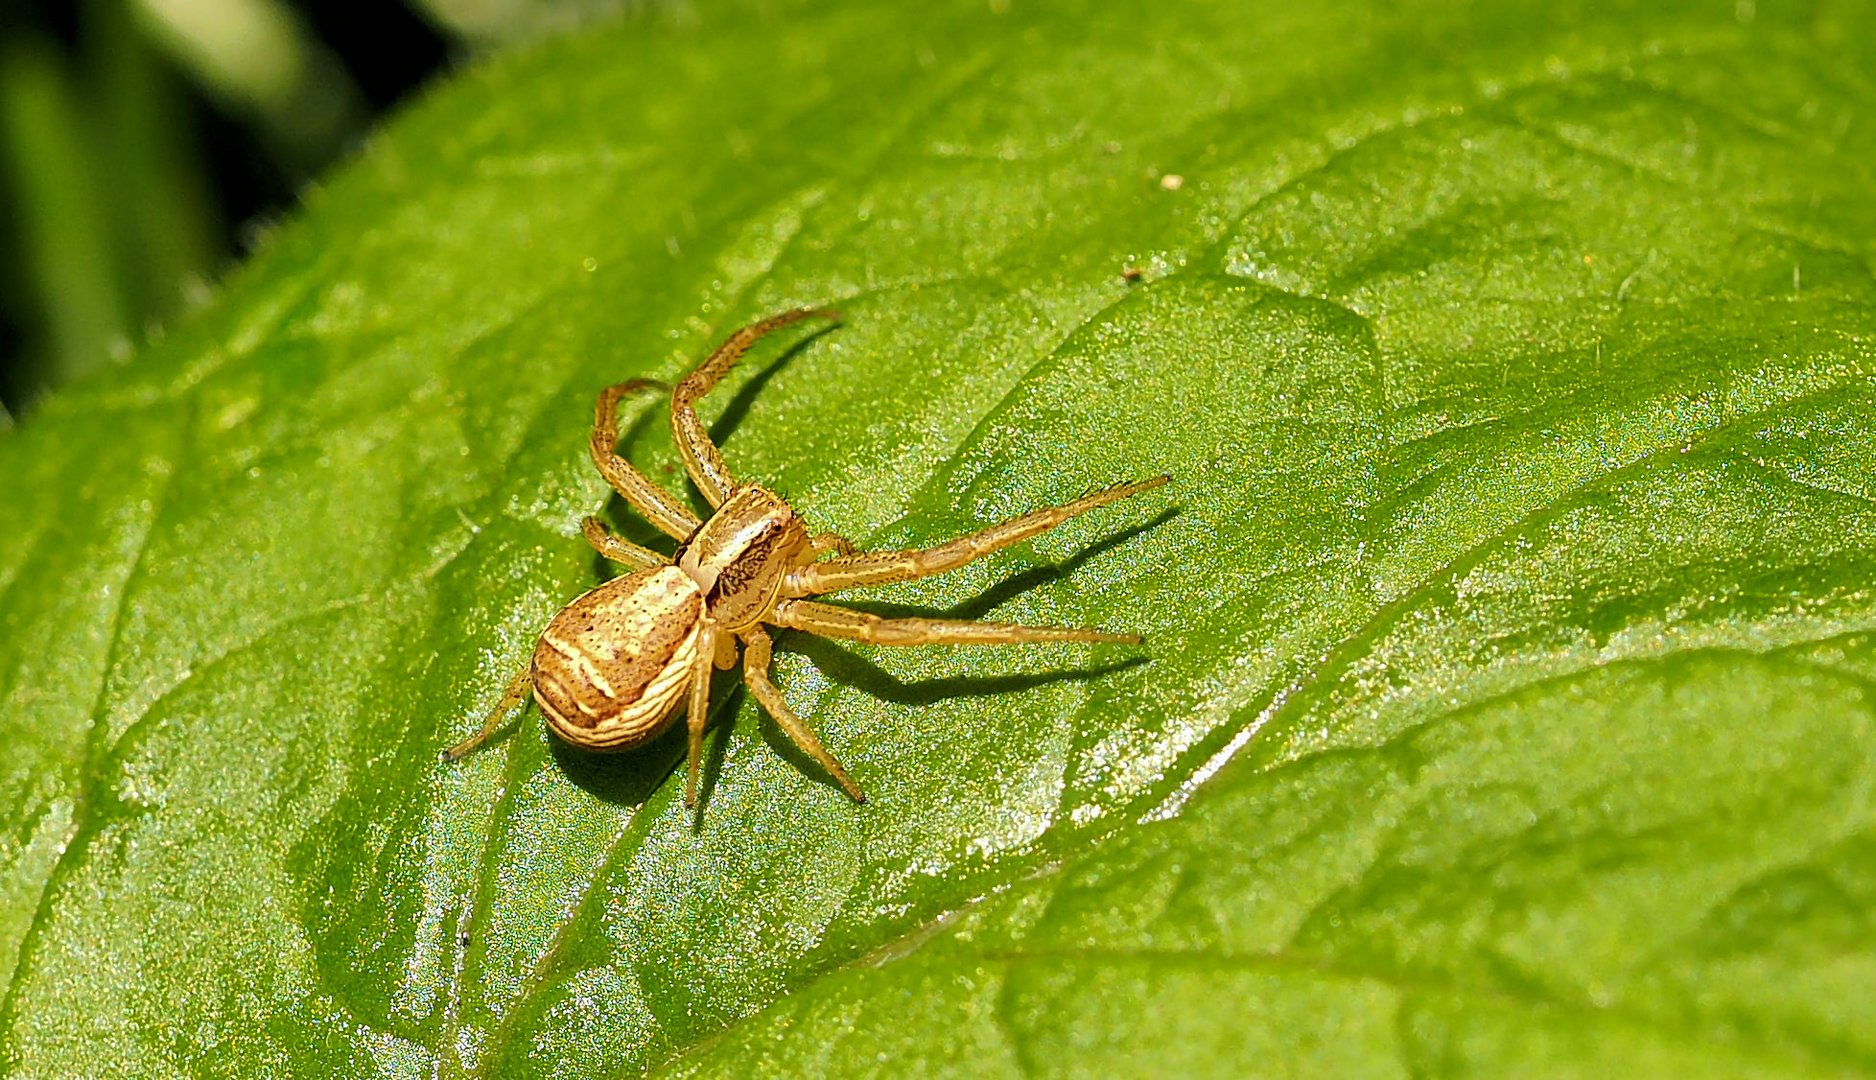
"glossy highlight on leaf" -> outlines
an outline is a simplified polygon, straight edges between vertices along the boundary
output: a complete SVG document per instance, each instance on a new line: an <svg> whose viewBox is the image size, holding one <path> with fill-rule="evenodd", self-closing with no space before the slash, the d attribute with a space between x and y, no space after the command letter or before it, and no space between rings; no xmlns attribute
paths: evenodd
<svg viewBox="0 0 1876 1080"><path fill-rule="evenodd" d="M1876 1071L1876 730L1872 726L1876 401L1876 18L1838 5L1211 5L937 4L912 15L846 2L653 14L472 67L381 132L201 311L119 369L66 389L0 444L0 1033L7 1074L400 1076L1241 1074L1850 1073ZM560 747L533 717L459 764L435 759L474 728L557 607L610 574L578 537L585 513L668 551L594 476L583 445L594 393L625 378L673 379L737 324L804 304L838 306L844 322L766 340L704 407L732 468L869 548L933 542L1113 482L1171 473L1174 483L945 577L853 595L865 609L1137 630L1147 646L871 649L782 635L776 681L873 800L856 809L738 693L719 693L700 814L682 809L681 732L621 757ZM657 403L629 405L621 450L667 487L687 490Z"/></svg>

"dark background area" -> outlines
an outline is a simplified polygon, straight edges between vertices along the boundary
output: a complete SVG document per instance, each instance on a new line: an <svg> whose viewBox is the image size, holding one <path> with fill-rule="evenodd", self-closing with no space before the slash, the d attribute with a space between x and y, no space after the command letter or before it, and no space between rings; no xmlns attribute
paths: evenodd
<svg viewBox="0 0 1876 1080"><path fill-rule="evenodd" d="M53 388L121 360L211 292L211 286L295 200L303 185L355 145L374 122L439 72L505 40L531 35L529 27L452 26L441 2L420 9L393 3L236 0L186 4L147 0L0 0L0 431L9 426Z"/></svg>

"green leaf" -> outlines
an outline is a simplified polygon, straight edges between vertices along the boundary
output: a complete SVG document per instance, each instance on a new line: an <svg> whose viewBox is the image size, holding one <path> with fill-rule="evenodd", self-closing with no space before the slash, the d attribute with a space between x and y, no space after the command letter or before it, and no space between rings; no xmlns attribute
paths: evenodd
<svg viewBox="0 0 1876 1080"><path fill-rule="evenodd" d="M1338 1075L1550 1072L1574 1075L1835 1075L1868 1071L1876 975L1870 964L1869 912L1876 903L1876 765L1866 676L1836 669L1807 647L1757 654L1704 649L1562 676L1461 708L1374 745L1315 755L1262 773L1234 768L1198 794L1176 821L1147 824L939 924L929 936L813 982L686 1061L679 1075L1221 1075ZM1863 641L1850 651L1863 666L1876 656Z"/></svg>
<svg viewBox="0 0 1876 1080"><path fill-rule="evenodd" d="M201 314L123 369L64 391L0 445L0 804L0 1059L11 1073L617 1076L670 1066L690 1073L1876 1072L1872 527L1876 527L1875 19L1859 7L1656 4L1603 11L1547 6L944 5L912 17L857 2L675 15L570 39L469 70L373 140ZM554 609L607 574L577 537L579 517L609 504L583 449L593 393L625 377L673 378L738 323L796 304L837 304L845 324L767 341L707 405L732 467L869 547L932 542L1106 482L1170 471L1175 483L952 575L856 598L858 606L1140 630L1148 646L878 650L784 636L777 681L873 798L854 807L723 680L703 812L682 811L679 733L626 756L592 757L550 743L537 719L454 767L435 754L473 729ZM682 484L657 403L643 402L622 446L658 480ZM607 513L635 539L661 543L613 499Z"/></svg>

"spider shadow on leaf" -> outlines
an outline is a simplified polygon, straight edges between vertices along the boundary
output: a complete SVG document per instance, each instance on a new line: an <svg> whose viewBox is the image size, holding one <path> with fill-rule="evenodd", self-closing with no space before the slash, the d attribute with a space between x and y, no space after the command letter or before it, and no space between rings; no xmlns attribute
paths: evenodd
<svg viewBox="0 0 1876 1080"><path fill-rule="evenodd" d="M1150 657L1138 656L1088 667L1002 675L951 676L913 681L902 680L877 665L825 639L797 634L795 651L806 657L834 683L855 688L878 699L902 705L929 706L944 699L985 697L1024 692L1042 686L1065 682L1090 682L1149 662ZM763 741L789 765L837 795L841 792L837 781L794 744L768 714L760 712L758 720ZM723 746L730 733L727 729L716 736L716 747L706 771L706 789L699 802L707 801L723 759ZM869 789L868 795L877 799L879 793ZM736 695L738 703L745 693L739 689Z"/></svg>
<svg viewBox="0 0 1876 1080"><path fill-rule="evenodd" d="M550 736L548 740L557 765L572 783L604 802L636 809L642 806L660 786L675 779L681 783L685 762L686 732L683 723L676 723L646 744L618 753L602 753L575 747ZM748 693L733 677L717 671L699 786L698 806L690 816L693 830L700 828L722 772L729 742ZM817 764L796 750L778 730L769 735L773 722L763 716L765 741L778 746L786 745L788 762L808 776L831 783Z"/></svg>
<svg viewBox="0 0 1876 1080"><path fill-rule="evenodd" d="M623 752L603 753L572 746L551 735L546 735L555 762L568 780L595 797L611 804L639 808L676 773L681 774L686 744L685 726L680 723L671 726L648 743Z"/></svg>
<svg viewBox="0 0 1876 1080"><path fill-rule="evenodd" d="M895 676L882 667L828 640L802 635L789 650L805 657L834 684L852 687L880 700L900 705L927 706L953 698L984 697L1021 692L1056 683L1088 682L1148 663L1151 657L1139 655L1094 666L992 675L958 675L908 681ZM777 752L794 760L796 754L781 732L765 719L765 735L771 734ZM820 769L804 756L798 758L804 772L818 773Z"/></svg>

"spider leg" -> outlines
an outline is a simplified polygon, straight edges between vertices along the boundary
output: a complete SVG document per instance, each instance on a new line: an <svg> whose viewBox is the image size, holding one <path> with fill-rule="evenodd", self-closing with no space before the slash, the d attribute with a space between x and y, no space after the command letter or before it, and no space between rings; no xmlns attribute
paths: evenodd
<svg viewBox="0 0 1876 1080"><path fill-rule="evenodd" d="M711 678L716 650L716 625L706 618L699 627L698 650L693 670L688 709L687 724L688 741L685 807L695 808L702 753L702 742L707 722Z"/></svg>
<svg viewBox="0 0 1876 1080"><path fill-rule="evenodd" d="M996 645L1047 642L1100 642L1138 644L1142 640L1138 634L1108 632L1096 629L921 618L888 619L863 612L802 600L784 600L775 607L773 622L783 626L826 637L886 645L951 644L964 645Z"/></svg>
<svg viewBox="0 0 1876 1080"><path fill-rule="evenodd" d="M695 402L714 387L756 341L769 332L808 317L838 318L837 313L822 309L796 309L771 316L737 330L701 364L678 383L672 394L671 409L674 438L690 476L713 508L720 506L734 487L735 482L694 407Z"/></svg>
<svg viewBox="0 0 1876 1080"><path fill-rule="evenodd" d="M587 516L582 521L582 533L587 542L601 555L615 562L638 568L648 568L666 564L670 561L656 552L625 540L612 532L597 517Z"/></svg>
<svg viewBox="0 0 1876 1080"><path fill-rule="evenodd" d="M769 673L772 651L771 637L759 624L741 632L745 641L744 664L744 680L751 693L790 739L831 775L855 802L866 802L864 794L839 763L825 748L813 731L790 708L771 680Z"/></svg>
<svg viewBox="0 0 1876 1080"><path fill-rule="evenodd" d="M487 740L498 727L505 714L527 696L532 687L532 663L531 658L511 680L498 703L486 717L482 729L476 734L442 752L441 761L450 762L459 760L474 750Z"/></svg>
<svg viewBox="0 0 1876 1080"><path fill-rule="evenodd" d="M601 392L596 402L594 423L589 442L590 453L598 470L612 488L662 532L681 540L687 538L699 526L699 520L682 502L657 486L639 470L617 455L618 429L617 409L621 397L639 390L662 385L651 380L635 379L609 387Z"/></svg>
<svg viewBox="0 0 1876 1080"><path fill-rule="evenodd" d="M891 552L849 554L795 568L789 573L783 594L795 597L819 595L850 588L904 581L945 572L1049 530L1084 512L1166 484L1170 478L1162 475L1143 481L1112 486L1057 506L1037 510L983 530L929 548Z"/></svg>

